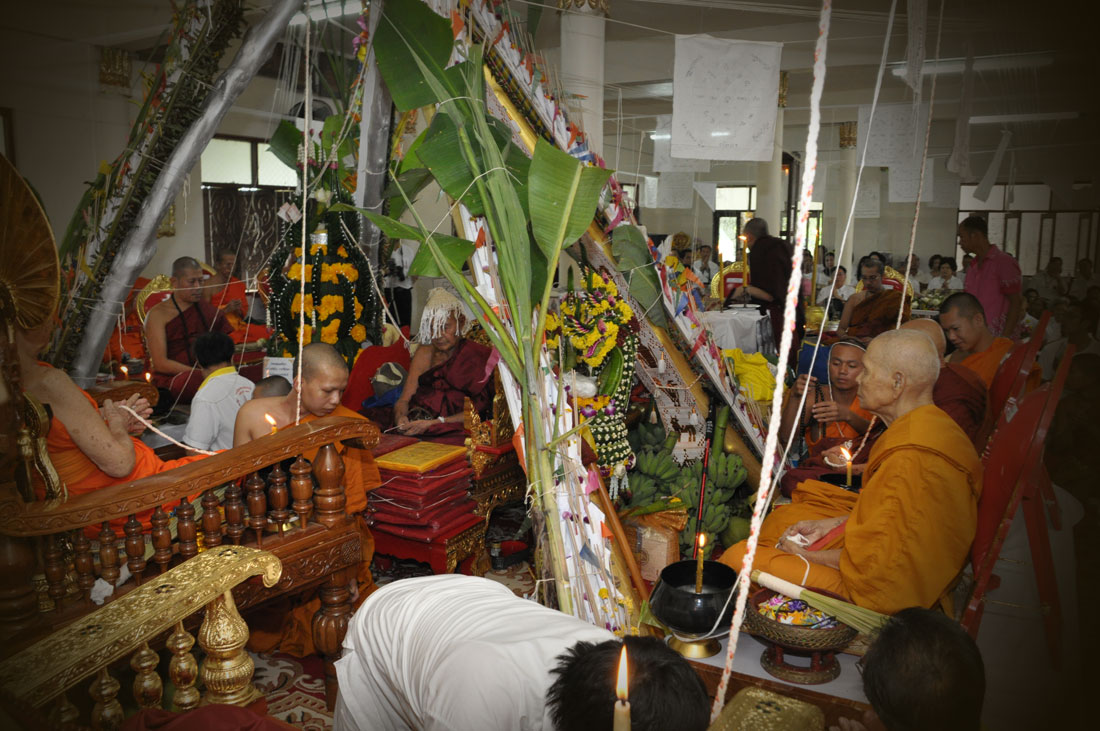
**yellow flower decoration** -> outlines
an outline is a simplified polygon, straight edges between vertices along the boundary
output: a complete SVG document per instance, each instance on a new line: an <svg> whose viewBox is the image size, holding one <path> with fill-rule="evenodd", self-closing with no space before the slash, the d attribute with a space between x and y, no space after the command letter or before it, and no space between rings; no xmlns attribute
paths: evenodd
<svg viewBox="0 0 1100 731"><path fill-rule="evenodd" d="M323 326L321 332L321 338L322 342L333 344L337 342L339 329L341 325L341 320L338 318L334 318Z"/></svg>
<svg viewBox="0 0 1100 731"><path fill-rule="evenodd" d="M361 344L361 343L365 342L367 337L365 327L361 324L357 324L352 327L350 331L350 337L357 342Z"/></svg>
<svg viewBox="0 0 1100 731"><path fill-rule="evenodd" d="M291 313L297 313L301 312L302 306L302 301L300 292L293 295L291 306ZM305 294L306 310L308 312L312 312L314 308L313 299L313 295L309 293Z"/></svg>

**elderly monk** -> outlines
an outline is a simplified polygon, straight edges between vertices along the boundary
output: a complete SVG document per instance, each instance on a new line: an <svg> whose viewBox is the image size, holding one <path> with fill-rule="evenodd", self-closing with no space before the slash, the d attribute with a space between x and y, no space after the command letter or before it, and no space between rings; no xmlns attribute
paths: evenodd
<svg viewBox="0 0 1100 731"><path fill-rule="evenodd" d="M940 372L939 358L930 339L920 332L897 330L877 336L868 347L859 379L859 395L863 406L880 417L889 426L872 449L859 494L812 480L799 485L789 505L778 506L763 522L754 567L802 585L831 591L860 606L889 614L911 606L931 607L944 597L966 561L976 529L977 502L981 489L981 462L969 439L949 416L933 404L933 389ZM720 560L739 571L745 550L743 541L724 552ZM794 537L802 535L805 548Z"/></svg>
<svg viewBox="0 0 1100 731"><path fill-rule="evenodd" d="M921 332L929 336L937 350L941 363L941 370L933 391L933 402L952 418L967 435L978 451L982 449L989 417L987 406L988 389L977 374L959 364L944 362L946 341L943 330L934 320L921 318L910 321L902 325L902 329L909 329Z"/></svg>
<svg viewBox="0 0 1100 731"><path fill-rule="evenodd" d="M294 425L298 408L298 395L301 394L301 423L307 423L321 417L332 415L361 419L365 418L340 404L343 392L347 386L348 372L346 361L331 345L324 343L311 343L302 348L300 381L297 376L288 395L253 399L242 405L237 415L234 431L234 445L238 446L271 433L274 426L276 430ZM337 447L345 463L346 513L357 513L366 509L366 494L380 484L380 476L369 451L339 445ZM305 458L311 461L316 457L317 449L302 453ZM266 415L275 420L273 425L267 420Z"/></svg>
<svg viewBox="0 0 1100 731"><path fill-rule="evenodd" d="M474 408L486 418L492 403L494 389L492 376L499 356L495 349L471 341L463 337L470 319L461 301L443 287L431 290L423 312L417 338L421 345L412 356L404 388L393 410L394 426L405 435L427 435L448 434L462 429L465 398L471 398Z"/></svg>
<svg viewBox="0 0 1100 731"><path fill-rule="evenodd" d="M29 330L16 328L15 339L23 385L26 391L51 409L51 422L46 444L50 459L61 481L70 495L78 495L146 477L203 458L195 456L169 461L162 461L152 449L135 437L146 427L122 406L128 407L145 418L152 412L149 402L135 394L120 405L106 399L102 408L97 407L95 400L72 381L64 372L38 361L37 356L49 343L54 319L48 318L42 326ZM148 527L149 511L137 517ZM112 524L120 528L126 519L120 518ZM45 498L44 486L40 486L38 498Z"/></svg>
<svg viewBox="0 0 1100 731"><path fill-rule="evenodd" d="M903 293L883 286L885 266L878 258L865 257L860 261L858 270L863 289L852 295L845 304L838 327L837 336L857 338L866 343L879 334L894 328L897 321L898 310L903 305ZM910 304L908 294L904 298L905 311L902 321L908 320Z"/></svg>
<svg viewBox="0 0 1100 731"><path fill-rule="evenodd" d="M330 344L312 343L301 349L301 377L295 377L291 392L285 396L255 398L243 405L237 415L234 439L235 447L272 433L273 426L264 416L273 417L275 430L295 425L299 394L301 401L301 424L329 415L365 418L340 404L349 374L346 362ZM305 657L315 652L311 627L313 618L320 606L319 598L314 597L295 605L277 602L250 620L251 635L248 647L255 652L270 652L276 649L298 657ZM362 541L361 561L353 590L360 601L375 589L370 569L374 553L374 540L361 514L366 508L368 492L380 485L380 477L371 452L336 444L345 465L346 514L355 514ZM301 456L311 461L315 459L319 449L304 451Z"/></svg>
<svg viewBox="0 0 1100 731"><path fill-rule="evenodd" d="M238 344L251 343L269 336L270 332L263 324L251 322L247 315L250 308L245 284L233 275L237 259L237 254L230 250L217 250L215 254L214 266L215 274L210 277L204 289L204 298L220 310L233 329L230 335L234 342Z"/></svg>
<svg viewBox="0 0 1100 731"><path fill-rule="evenodd" d="M1009 355L1015 344L1010 338L995 336L988 327L983 306L974 295L962 291L950 296L941 303L939 321L947 339L957 348L947 360L969 369L978 375L989 389L1001 364Z"/></svg>
<svg viewBox="0 0 1100 731"><path fill-rule="evenodd" d="M173 399L181 403L190 403L205 378L197 364L192 351L193 340L203 333L217 331L231 335L233 328L214 306L202 298L203 271L198 261L190 257L181 257L173 263L171 280L172 290L168 299L157 304L148 312L144 325L153 375L153 384L171 392Z"/></svg>

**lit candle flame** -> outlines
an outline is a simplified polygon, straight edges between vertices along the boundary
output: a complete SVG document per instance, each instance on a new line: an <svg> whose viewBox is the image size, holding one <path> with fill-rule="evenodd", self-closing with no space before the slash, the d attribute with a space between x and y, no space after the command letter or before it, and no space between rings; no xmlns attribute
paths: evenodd
<svg viewBox="0 0 1100 731"><path fill-rule="evenodd" d="M738 238L740 241L745 242L747 241L747 236L742 234L743 235L739 235Z"/></svg>
<svg viewBox="0 0 1100 731"><path fill-rule="evenodd" d="M705 533L700 533L698 539L698 545L700 550L702 550L706 542L706 538Z"/></svg>
<svg viewBox="0 0 1100 731"><path fill-rule="evenodd" d="M128 377L128 368L124 365L120 365L120 369L124 377Z"/></svg>
<svg viewBox="0 0 1100 731"><path fill-rule="evenodd" d="M271 427L271 432L272 434L276 433L276 422L275 418L268 413L264 413L264 419L268 422Z"/></svg>
<svg viewBox="0 0 1100 731"><path fill-rule="evenodd" d="M621 701L626 701L628 698L628 666L625 642L621 650L617 681L616 692L617 698Z"/></svg>
<svg viewBox="0 0 1100 731"><path fill-rule="evenodd" d="M145 379L148 383L151 383L152 375L151 373L147 371L144 375Z"/></svg>
<svg viewBox="0 0 1100 731"><path fill-rule="evenodd" d="M845 448L844 446L840 447L840 451L847 462L852 462L852 456L850 452Z"/></svg>

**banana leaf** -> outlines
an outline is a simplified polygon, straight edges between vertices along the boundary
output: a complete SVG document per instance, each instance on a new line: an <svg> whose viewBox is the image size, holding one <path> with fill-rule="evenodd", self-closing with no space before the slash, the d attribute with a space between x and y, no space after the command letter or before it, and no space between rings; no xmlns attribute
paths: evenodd
<svg viewBox="0 0 1100 731"><path fill-rule="evenodd" d="M612 251L616 258L616 263L628 281L630 294L644 311L635 313L639 318L645 314L653 325L667 328L668 322L663 305L660 281L645 238L636 227L628 225L620 225L612 231Z"/></svg>
<svg viewBox="0 0 1100 731"><path fill-rule="evenodd" d="M592 222L600 193L613 171L596 167L587 167L578 160L539 138L530 167L528 195L533 236L545 256L551 261L556 261L563 246L570 244L579 238Z"/></svg>
<svg viewBox="0 0 1100 731"><path fill-rule="evenodd" d="M373 40L374 49L379 69L389 89L395 106L402 112L442 101L448 96L441 96L419 67L423 64L440 76L452 53L453 37L450 21L434 13L423 0L387 0ZM453 76L450 84L444 84L444 88L454 96Z"/></svg>
<svg viewBox="0 0 1100 731"><path fill-rule="evenodd" d="M392 180L387 184L382 193L382 198L390 200L389 213L392 218L399 219L408 208L402 195L403 190L410 200L415 199L433 178L431 171L425 168L411 168L397 175L396 180Z"/></svg>
<svg viewBox="0 0 1100 731"><path fill-rule="evenodd" d="M392 239L414 240L423 243L427 237L421 230L384 215L346 204L341 203L333 206L330 210L336 212L356 210L377 225L386 236ZM430 237L436 242L446 260L459 271L476 248L474 242L445 234L433 233ZM443 276L427 247L420 247L409 268L409 275L436 277Z"/></svg>
<svg viewBox="0 0 1100 731"><path fill-rule="evenodd" d="M279 123L269 141L269 151L290 168L297 169L298 157L298 151L303 139L303 133L297 129L294 123L288 120L284 120Z"/></svg>

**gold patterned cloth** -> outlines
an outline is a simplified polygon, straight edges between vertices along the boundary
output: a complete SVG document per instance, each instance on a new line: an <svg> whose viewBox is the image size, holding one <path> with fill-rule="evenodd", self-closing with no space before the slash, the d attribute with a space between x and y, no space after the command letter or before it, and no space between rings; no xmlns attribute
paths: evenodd
<svg viewBox="0 0 1100 731"><path fill-rule="evenodd" d="M716 720L710 726L708 731L825 731L825 717L823 711L817 706L757 687L747 687L739 691L723 709Z"/></svg>

